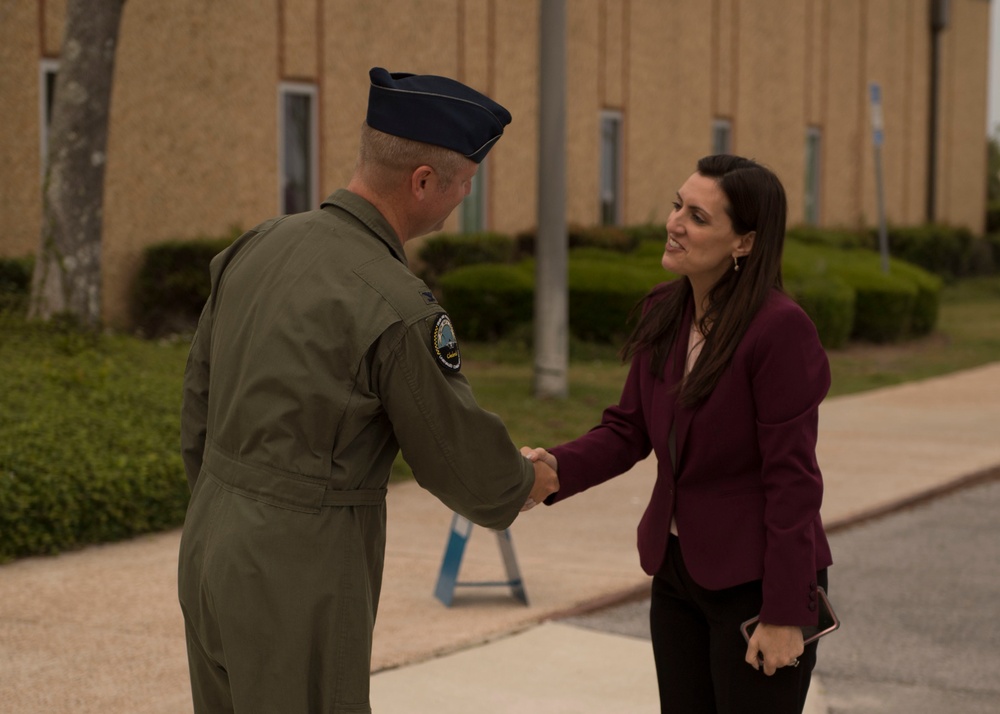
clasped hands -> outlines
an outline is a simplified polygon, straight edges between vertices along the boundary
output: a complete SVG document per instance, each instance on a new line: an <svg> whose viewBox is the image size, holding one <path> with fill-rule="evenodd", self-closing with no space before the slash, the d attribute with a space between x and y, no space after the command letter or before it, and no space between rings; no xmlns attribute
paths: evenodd
<svg viewBox="0 0 1000 714"><path fill-rule="evenodd" d="M557 474L558 464L554 456L542 448L525 447L520 448L520 453L534 464L535 480L528 498L522 508L521 512L529 510L553 493L559 491L559 483Z"/></svg>

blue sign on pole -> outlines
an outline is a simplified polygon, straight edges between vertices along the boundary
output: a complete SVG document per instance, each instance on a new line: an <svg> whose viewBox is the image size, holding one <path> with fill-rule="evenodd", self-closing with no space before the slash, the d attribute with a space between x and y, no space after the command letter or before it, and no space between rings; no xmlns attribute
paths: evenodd
<svg viewBox="0 0 1000 714"><path fill-rule="evenodd" d="M870 83L871 119L874 145L880 148L883 144L883 132L884 128L882 106L881 89L879 83Z"/></svg>

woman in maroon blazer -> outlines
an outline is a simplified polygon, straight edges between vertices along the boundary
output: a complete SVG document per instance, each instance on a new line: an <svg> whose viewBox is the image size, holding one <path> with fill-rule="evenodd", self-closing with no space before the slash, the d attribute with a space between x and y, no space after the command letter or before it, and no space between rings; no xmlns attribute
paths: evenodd
<svg viewBox="0 0 1000 714"><path fill-rule="evenodd" d="M750 160L724 155L706 157L678 191L668 222L663 268L683 277L656 287L644 301L642 316L622 351L632 364L618 405L607 408L599 425L575 441L531 454L558 469L560 490L546 501L552 504L623 473L654 450L658 460L656 485L637 532L641 565L653 578L650 619L662 711L687 713L801 712L815 661L815 643L803 648L801 626L817 623L817 586L825 586L831 554L819 515L823 486L815 455L818 409L830 383L828 362L811 319L782 291L781 262L787 207L784 190L774 173ZM739 624L757 614L761 622L747 646Z"/></svg>

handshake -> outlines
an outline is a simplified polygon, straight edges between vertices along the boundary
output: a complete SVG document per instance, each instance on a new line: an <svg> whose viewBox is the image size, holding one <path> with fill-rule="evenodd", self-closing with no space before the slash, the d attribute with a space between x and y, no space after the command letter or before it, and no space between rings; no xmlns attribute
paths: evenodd
<svg viewBox="0 0 1000 714"><path fill-rule="evenodd" d="M534 485L525 503L521 509L522 512L529 510L553 493L559 491L559 483L557 474L558 464L554 456L542 448L532 448L524 446L520 450L522 455L533 463L535 475Z"/></svg>

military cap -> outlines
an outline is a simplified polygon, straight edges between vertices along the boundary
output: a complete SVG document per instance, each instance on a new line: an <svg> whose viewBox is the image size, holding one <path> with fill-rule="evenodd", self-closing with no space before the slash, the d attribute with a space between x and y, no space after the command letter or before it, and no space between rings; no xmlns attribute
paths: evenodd
<svg viewBox="0 0 1000 714"><path fill-rule="evenodd" d="M480 163L511 121L511 115L505 108L479 92L455 80L440 76L403 73L391 73L380 67L370 69L371 82L366 122L373 129L404 138L440 146L458 152L476 163Z"/></svg>

